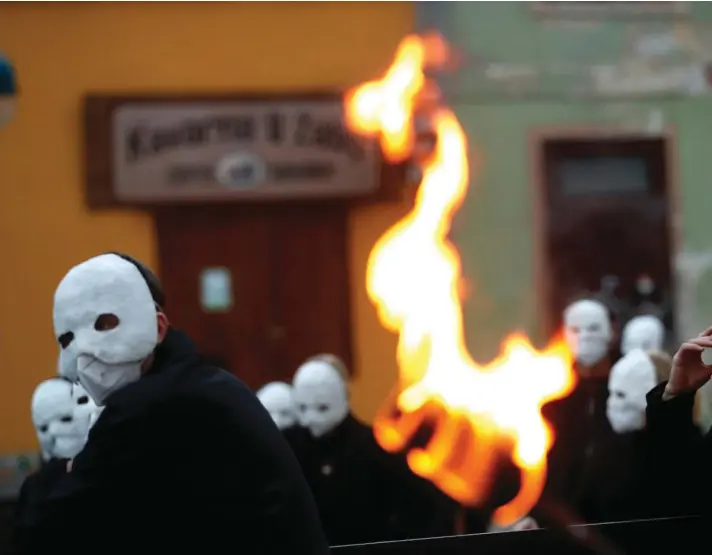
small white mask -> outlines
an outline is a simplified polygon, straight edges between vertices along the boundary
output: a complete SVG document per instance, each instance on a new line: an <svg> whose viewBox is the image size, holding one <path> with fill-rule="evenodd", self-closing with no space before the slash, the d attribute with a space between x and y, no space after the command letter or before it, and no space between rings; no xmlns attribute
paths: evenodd
<svg viewBox="0 0 712 555"><path fill-rule="evenodd" d="M292 386L283 382L271 382L262 387L256 394L261 403L266 409L279 429L283 430L293 426L297 423L296 409L292 393Z"/></svg>
<svg viewBox="0 0 712 555"><path fill-rule="evenodd" d="M662 350L664 341L665 331L664 325L660 319L651 315L642 315L633 318L627 323L622 332L621 351L623 355L627 354L634 349L651 350Z"/></svg>
<svg viewBox="0 0 712 555"><path fill-rule="evenodd" d="M141 378L141 364L154 350L158 341L158 325L156 308L147 284L136 266L114 254L105 254L90 259L71 269L57 287L54 299L54 331L62 350L60 354L61 374L74 381L78 380L98 405L103 405L109 394Z"/></svg>
<svg viewBox="0 0 712 555"><path fill-rule="evenodd" d="M607 417L614 431L620 434L640 430L645 428L646 395L657 383L657 376L654 364L645 352L639 349L634 349L615 364L612 369L609 378L609 396L607 402Z"/></svg>
<svg viewBox="0 0 712 555"><path fill-rule="evenodd" d="M335 428L345 420L350 411L348 400L347 385L339 372L329 363L319 360L313 360L305 363L298 369L293 380L293 395L297 408L298 420L301 426L307 428L314 437L321 437Z"/></svg>
<svg viewBox="0 0 712 555"><path fill-rule="evenodd" d="M96 408L85 392L74 392L75 386L66 380L55 378L41 383L34 392L31 405L33 423L37 433L43 459L48 460L52 458L72 458L81 451L86 441L92 412Z"/></svg>
<svg viewBox="0 0 712 555"><path fill-rule="evenodd" d="M564 328L566 341L579 364L585 367L594 366L604 358L608 352L612 336L612 329L607 310L603 304L592 300L580 300L569 305L564 312Z"/></svg>

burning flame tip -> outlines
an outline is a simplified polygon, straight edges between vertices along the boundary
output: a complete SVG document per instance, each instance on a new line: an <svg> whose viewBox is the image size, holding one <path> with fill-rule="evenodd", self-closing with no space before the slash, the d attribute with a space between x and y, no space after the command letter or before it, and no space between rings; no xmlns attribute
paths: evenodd
<svg viewBox="0 0 712 555"><path fill-rule="evenodd" d="M486 497L496 462L495 453L506 451L522 471L522 486L516 498L496 511L495 520L502 524L523 517L536 503L545 483L547 453L554 435L541 415L541 405L569 393L575 382L571 367L571 356L564 342L556 337L542 350L537 350L523 332L511 333L505 340L499 357L486 366L476 365L465 346L461 300L463 289L460 259L455 247L448 241L451 220L467 194L470 167L467 138L454 113L440 104L439 88L426 76L426 71L446 66L453 52L440 35L407 35L398 47L393 64L380 78L348 91L345 100L346 121L352 132L378 139L385 158L396 163L411 157L416 146L415 113L425 110L436 138L434 150L415 159L422 165L422 177L413 210L381 237L371 252L367 267L367 291L384 326L399 335L397 357L400 374L398 386L373 423L377 441L388 451L402 451L424 421L435 422L432 437L425 447L411 450L406 458L414 472L431 480L453 498L465 504L478 504ZM392 417L394 407L400 411L397 417Z"/></svg>

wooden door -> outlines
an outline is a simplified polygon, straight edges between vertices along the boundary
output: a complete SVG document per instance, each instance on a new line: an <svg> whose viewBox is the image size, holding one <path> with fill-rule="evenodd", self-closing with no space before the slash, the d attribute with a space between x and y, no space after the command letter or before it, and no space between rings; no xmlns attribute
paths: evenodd
<svg viewBox="0 0 712 555"><path fill-rule="evenodd" d="M307 357L320 352L332 352L351 362L349 295L346 224L346 206L295 205L291 206L195 207L162 209L156 212L160 273L167 297L167 313L174 325L188 333L196 342L202 353L238 376L254 389L272 380L290 381L297 366ZM200 302L201 274L205 268L225 267L231 276L232 306L225 312L206 311Z"/></svg>
<svg viewBox="0 0 712 555"><path fill-rule="evenodd" d="M546 273L545 294L548 300L550 332L560 325L562 311L573 296L583 292L600 292L603 283L611 283L609 294L621 312L620 317L624 319L634 313L640 304L638 285L643 275L652 279L656 288L656 301L669 330L673 329L670 214L667 176L666 143L660 138L645 139L559 140L544 142L542 152L545 187L543 192L546 200L545 253Z"/></svg>

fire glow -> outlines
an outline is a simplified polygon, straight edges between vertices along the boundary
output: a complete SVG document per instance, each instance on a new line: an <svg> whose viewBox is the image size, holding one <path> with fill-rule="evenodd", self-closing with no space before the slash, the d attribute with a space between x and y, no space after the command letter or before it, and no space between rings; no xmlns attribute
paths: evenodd
<svg viewBox="0 0 712 555"><path fill-rule="evenodd" d="M538 501L546 481L546 456L553 442L553 432L540 413L546 402L568 395L575 385L570 353L562 339L555 340L542 351L537 351L523 335L510 335L502 346L500 357L486 365L475 364L466 347L460 295L461 267L458 251L448 239L452 218L466 196L469 180L467 139L453 111L440 104L424 71L444 64L448 47L437 37L408 36L401 42L392 65L382 78L356 87L346 95L345 104L347 123L354 133L379 139L385 158L394 163L409 159L416 148L415 114L429 104L427 116L436 138L435 150L422 162L422 176L413 210L387 231L371 250L367 268L367 291L384 326L398 335L397 361L400 380L374 421L374 434L383 448L392 452L403 450L426 419L435 422L434 433L425 447L410 449L407 461L414 472L428 479L454 499L472 507L486 502L500 453L508 453L521 471L521 488L514 499L496 510L493 518L498 525L509 525L527 514Z"/></svg>

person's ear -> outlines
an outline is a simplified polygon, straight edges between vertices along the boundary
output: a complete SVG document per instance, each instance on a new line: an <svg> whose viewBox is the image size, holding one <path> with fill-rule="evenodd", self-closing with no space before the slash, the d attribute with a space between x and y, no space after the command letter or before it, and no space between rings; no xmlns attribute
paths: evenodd
<svg viewBox="0 0 712 555"><path fill-rule="evenodd" d="M158 342L159 344L164 340L170 326L169 320L165 314L161 312L157 312L158 337Z"/></svg>

